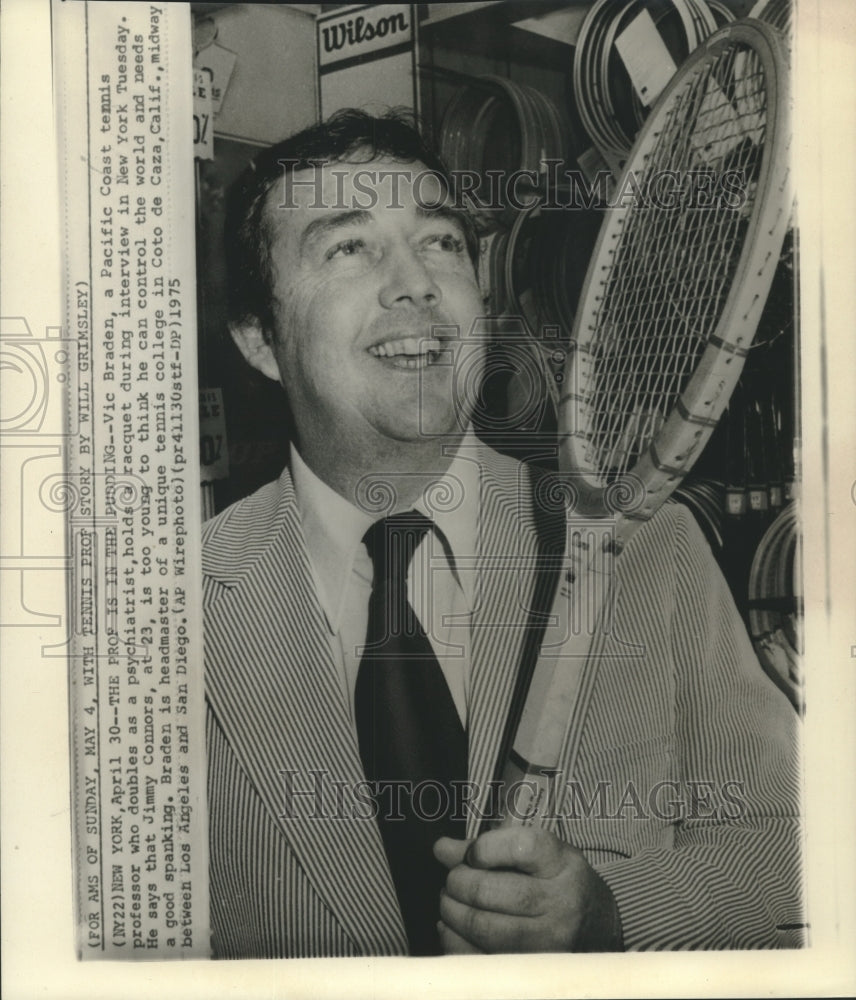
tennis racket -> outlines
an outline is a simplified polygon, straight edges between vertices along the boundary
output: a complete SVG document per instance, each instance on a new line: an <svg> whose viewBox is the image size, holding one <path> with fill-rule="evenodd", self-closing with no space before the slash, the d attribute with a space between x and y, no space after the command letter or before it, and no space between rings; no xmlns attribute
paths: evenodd
<svg viewBox="0 0 856 1000"><path fill-rule="evenodd" d="M754 555L748 582L749 608L749 631L759 659L768 674L787 695L800 715L804 714L804 687L802 667L803 641L803 603L799 506L796 500L781 511L765 533Z"/></svg>
<svg viewBox="0 0 856 1000"><path fill-rule="evenodd" d="M698 458L736 385L770 288L791 214L788 72L781 42L772 28L749 19L725 26L700 44L664 91L636 141L617 190L637 193L610 209L603 222L581 295L559 401L560 478L568 493L563 581L553 602L552 618L568 638L547 644L520 669L495 775L504 791L499 805L502 824L543 824L554 806L551 780L562 759L567 777L572 773L587 696L585 664L607 602L615 562L637 529L654 515ZM714 188L727 177L740 183L701 203L688 186L700 172L712 175ZM654 185L676 176L683 186L669 208L653 200Z"/></svg>

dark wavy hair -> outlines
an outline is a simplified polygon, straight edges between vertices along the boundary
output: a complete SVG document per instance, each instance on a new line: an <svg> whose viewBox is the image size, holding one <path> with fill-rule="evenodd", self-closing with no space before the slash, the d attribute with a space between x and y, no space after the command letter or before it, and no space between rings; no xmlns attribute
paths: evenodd
<svg viewBox="0 0 856 1000"><path fill-rule="evenodd" d="M265 210L269 193L287 172L342 162L371 162L380 158L388 158L402 163L419 162L438 175L448 190L452 190L451 178L446 167L416 129L412 114L395 109L378 118L358 109L342 109L324 122L308 127L260 153L230 188L226 210L224 233L227 269L229 318L234 324L257 320L268 337L273 331L271 292L272 276L270 215ZM478 240L473 222L461 208L461 220L471 261L477 266Z"/></svg>

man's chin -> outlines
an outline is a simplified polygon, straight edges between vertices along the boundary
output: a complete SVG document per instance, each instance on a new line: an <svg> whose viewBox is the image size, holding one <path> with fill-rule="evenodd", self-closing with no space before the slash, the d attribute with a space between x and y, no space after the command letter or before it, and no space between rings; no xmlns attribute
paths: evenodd
<svg viewBox="0 0 856 1000"><path fill-rule="evenodd" d="M441 413L424 410L416 415L410 414L399 419L391 419L385 428L386 436L402 445L429 446L433 443L439 446L445 443L459 440L467 429L467 425L461 423L457 414Z"/></svg>

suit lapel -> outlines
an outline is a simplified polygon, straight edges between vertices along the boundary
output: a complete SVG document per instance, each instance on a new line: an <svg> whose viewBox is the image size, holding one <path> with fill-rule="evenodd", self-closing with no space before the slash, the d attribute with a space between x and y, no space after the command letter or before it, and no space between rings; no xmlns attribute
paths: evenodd
<svg viewBox="0 0 856 1000"><path fill-rule="evenodd" d="M385 941L389 952L406 952L406 939L377 824L373 819L347 819L354 804L351 793L364 779L353 727L341 689L322 610L318 604L289 476L280 481L280 492L265 545L208 613L206 674L209 700L218 721L246 773L292 847L310 881L362 953L378 953L378 941ZM236 540L243 534L233 526ZM345 873L343 860L352 862ZM259 537L258 522L251 529Z"/></svg>

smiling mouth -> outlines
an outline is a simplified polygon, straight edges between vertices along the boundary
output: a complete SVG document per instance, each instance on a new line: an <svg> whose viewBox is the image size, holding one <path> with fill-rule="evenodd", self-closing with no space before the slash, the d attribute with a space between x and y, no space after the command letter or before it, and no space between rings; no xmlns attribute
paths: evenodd
<svg viewBox="0 0 856 1000"><path fill-rule="evenodd" d="M396 368L414 370L424 368L438 363L444 352L448 350L439 339L416 338L408 337L384 342L370 346L367 351L373 356Z"/></svg>

